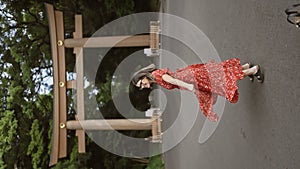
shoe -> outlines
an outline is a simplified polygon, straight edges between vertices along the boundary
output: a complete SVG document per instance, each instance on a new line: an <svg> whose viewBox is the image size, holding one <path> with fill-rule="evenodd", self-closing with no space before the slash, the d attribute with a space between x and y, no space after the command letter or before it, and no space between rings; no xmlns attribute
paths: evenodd
<svg viewBox="0 0 300 169"><path fill-rule="evenodd" d="M285 10L285 12L287 16L287 21L292 24L293 24L297 27L300 27L300 13L299 8L300 4L295 4Z"/></svg>
<svg viewBox="0 0 300 169"><path fill-rule="evenodd" d="M258 67L258 71L253 75L252 76L256 77L259 83L263 83L264 79L264 76L262 71L259 65L257 65Z"/></svg>
<svg viewBox="0 0 300 169"><path fill-rule="evenodd" d="M249 77L251 82L255 81L254 80L254 75L248 75L248 77ZM253 65L252 66L251 62L249 62L245 63L249 65L249 68L248 69L252 67Z"/></svg>
<svg viewBox="0 0 300 169"><path fill-rule="evenodd" d="M249 75L249 79L252 83L254 80L254 75Z"/></svg>

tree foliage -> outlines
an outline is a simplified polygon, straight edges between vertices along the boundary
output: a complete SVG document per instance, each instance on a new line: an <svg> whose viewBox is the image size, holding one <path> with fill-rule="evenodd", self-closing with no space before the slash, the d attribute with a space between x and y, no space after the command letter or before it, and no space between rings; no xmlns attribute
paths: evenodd
<svg viewBox="0 0 300 169"><path fill-rule="evenodd" d="M17 0L0 0L0 29L1 33L0 40L0 95L1 99L0 103L1 107L0 112L0 129L2 133L0 135L0 168L12 168L17 167L29 169L32 168L48 168L49 158L51 146L52 126L53 94L53 86L48 84L53 74L51 56L48 22L44 6L44 2L50 3L64 12L65 30L68 34L74 31L74 23L73 16L77 13L82 13L84 18L85 24L90 26L84 28L84 35L88 36L92 34L103 25L116 18L133 13L136 11L141 11L137 1L133 0L124 1L114 0L81 0L77 1L69 0L46 0L42 1L32 0L23 1ZM90 163L95 155L98 153L108 158L113 157L98 148L96 153L96 151L84 154L77 154L77 141L74 132L68 132L68 157L60 161L54 168L95 168L100 167ZM109 80L114 68L107 68L105 73L105 78L100 78L99 87L104 93L108 90ZM67 51L67 71L73 71L75 61L72 52ZM109 94L99 96L99 100L106 104L103 109L109 110L111 96ZM73 119L76 113L70 105L72 104L71 92L68 92L68 112ZM117 166L128 166L128 162L120 157L114 157ZM111 167L112 161L104 160L107 163L102 162L101 166ZM115 60L111 60L109 64L116 65L121 59L116 58ZM92 142L88 147L93 146Z"/></svg>

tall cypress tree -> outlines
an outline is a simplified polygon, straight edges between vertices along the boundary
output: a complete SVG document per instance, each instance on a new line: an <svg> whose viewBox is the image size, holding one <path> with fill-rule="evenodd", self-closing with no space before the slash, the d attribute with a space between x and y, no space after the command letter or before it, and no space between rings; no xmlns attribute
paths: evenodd
<svg viewBox="0 0 300 169"><path fill-rule="evenodd" d="M29 169L32 168L48 168L52 132L53 86L47 84L49 77L53 76L52 67L48 22L43 1L30 0L26 1L10 0L0 0L0 62L0 95L1 99L0 104L0 168L12 168L17 167ZM86 1L82 0L78 1L68 0L61 1L57 0L45 0L64 12L65 30L69 33L74 31L73 17L75 13L83 13L85 24L90 26L84 28L84 35L88 37L103 25L119 17L130 14L137 10L135 1L131 0L126 1L112 0L97 1L91 0ZM60 161L54 168L79 168L98 167L104 164L91 164L87 161L93 161L93 154L89 153L83 154L77 154L77 140L74 132L68 132L68 157ZM105 68L104 78L98 84L104 86L109 85L113 69L116 64L122 60L122 57L117 57L105 65L115 65ZM67 57L67 70L71 72L74 68L74 57L70 51ZM103 107L107 110L116 111L110 108L111 98L110 94L106 94L104 98L100 98L108 104ZM129 162L119 157L113 157L119 161L118 165L126 168ZM101 154L105 157L112 159L112 155L100 149L94 155ZM75 113L69 105L68 112L72 117ZM68 91L68 104L71 104L71 93ZM102 159L104 161L111 163L111 160ZM93 143L92 148L97 147Z"/></svg>

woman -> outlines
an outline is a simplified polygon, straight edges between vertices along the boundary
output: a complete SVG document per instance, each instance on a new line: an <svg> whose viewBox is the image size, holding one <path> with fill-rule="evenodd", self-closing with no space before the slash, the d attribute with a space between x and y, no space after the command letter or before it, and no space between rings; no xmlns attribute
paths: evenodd
<svg viewBox="0 0 300 169"><path fill-rule="evenodd" d="M244 77L249 76L252 82L255 76L260 83L264 82L263 81L263 75L259 65L252 66L249 62L243 65L240 64L240 60L238 58L234 58L219 63L211 62L204 64L196 64L185 67L172 72L168 68L160 69L155 69L154 63L138 71L133 75L132 79L132 83L137 87L141 89L149 88L155 83L167 89L172 89L176 88L184 90L188 90L192 92L197 96L200 107L204 115L210 120L214 122L218 120L218 116L214 113L212 109L212 105L216 102L218 95L225 97L229 102L234 103L238 102L238 88L236 84L237 80L242 80Z"/></svg>

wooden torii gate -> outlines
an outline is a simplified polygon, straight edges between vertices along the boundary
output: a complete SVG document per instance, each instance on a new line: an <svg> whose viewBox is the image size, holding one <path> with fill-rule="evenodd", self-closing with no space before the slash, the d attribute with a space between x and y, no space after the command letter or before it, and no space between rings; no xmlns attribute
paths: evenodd
<svg viewBox="0 0 300 169"><path fill-rule="evenodd" d="M154 51L159 49L159 26L158 22L150 22L150 34L146 35L124 36L97 37L89 38L83 38L82 31L82 15L75 15L75 31L73 34L73 38L65 39L64 34L63 12L54 9L53 5L49 4L45 4L48 16L51 44L51 50L53 62L54 94L53 125L52 145L49 166L55 165L59 158L63 158L67 156L67 130L76 130L76 135L78 138L78 150L80 154L85 152L85 130L152 130L152 141L156 142L161 139L161 118L160 113L154 113L152 118L139 119L135 119L85 120L84 113L84 80L83 57L83 47L95 48L102 47L150 47L150 49ZM66 89L68 88L73 88L77 90L77 115L76 119L67 122L67 112ZM65 48L73 48L73 51L76 56L76 80L67 81L66 78Z"/></svg>

